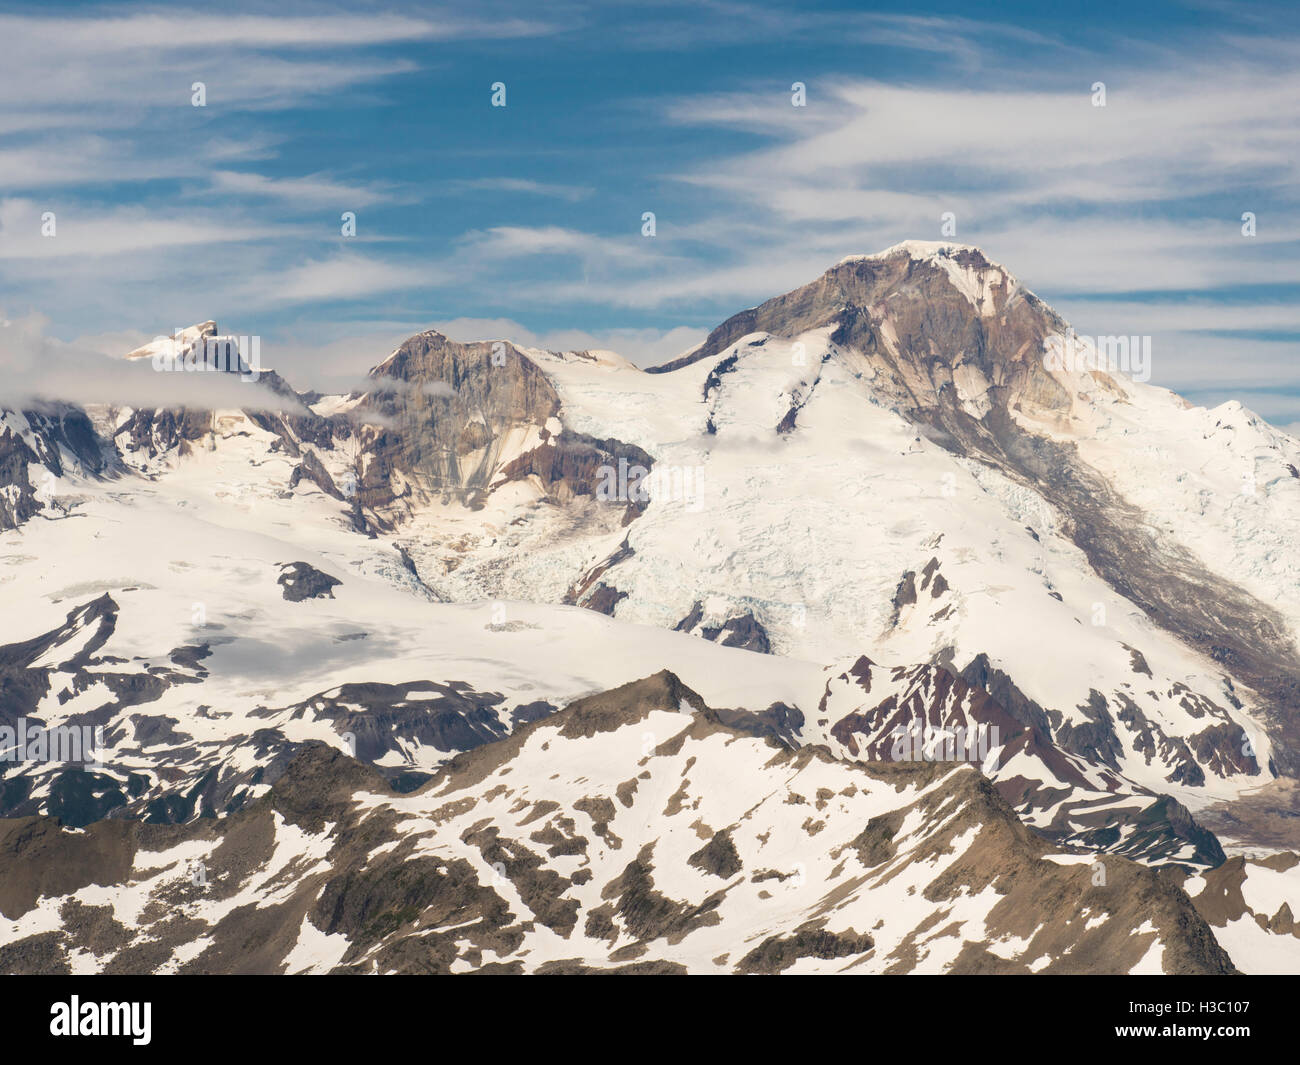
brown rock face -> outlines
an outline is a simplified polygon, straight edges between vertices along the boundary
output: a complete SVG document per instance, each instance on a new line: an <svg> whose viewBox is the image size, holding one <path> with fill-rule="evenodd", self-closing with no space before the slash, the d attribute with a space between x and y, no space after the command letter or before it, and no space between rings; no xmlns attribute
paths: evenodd
<svg viewBox="0 0 1300 1065"><path fill-rule="evenodd" d="M967 296L937 260L915 258L904 248L883 256L845 260L809 284L733 316L713 331L697 350L648 372L666 372L718 354L745 335L760 331L786 337L834 324L833 342L862 353L878 376L872 388L899 401L902 408L927 409L955 400L959 392L989 391L1005 408L1022 400L1037 407L1056 409L1068 406L1069 396L1043 365L1043 337L1065 329L1065 323L1041 301L975 248L958 248L942 255L977 288L977 295Z"/></svg>
<svg viewBox="0 0 1300 1065"><path fill-rule="evenodd" d="M383 506L399 497L392 473L397 470L408 474L425 493L471 501L486 491L503 463L513 457L530 428L540 432L559 411L561 401L539 368L506 342L457 343L432 330L410 338L370 374L375 385L362 407L382 419L385 427L364 429L366 448L374 458L360 485L363 506Z"/></svg>
<svg viewBox="0 0 1300 1065"><path fill-rule="evenodd" d="M399 508L434 499L478 505L493 488L510 481L530 479L560 501L594 492L600 467L617 464L620 458L649 468L654 460L644 451L616 440L599 440L556 427L561 400L548 379L532 361L507 342L456 343L433 331L413 336L370 374L375 386L358 407L358 416L376 422L358 428L360 446L366 457L363 471L358 469L357 502L367 509Z"/></svg>

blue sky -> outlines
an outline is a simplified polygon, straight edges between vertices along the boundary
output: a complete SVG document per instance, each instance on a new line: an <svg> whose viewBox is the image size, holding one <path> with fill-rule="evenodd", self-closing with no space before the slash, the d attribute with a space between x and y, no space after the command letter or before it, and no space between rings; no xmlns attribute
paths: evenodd
<svg viewBox="0 0 1300 1065"><path fill-rule="evenodd" d="M1151 334L1154 380L1205 404L1236 397L1279 424L1300 424L1300 239L1296 197L1300 104L1300 17L1289 4L778 5L733 3L316 5L289 3L255 6L0 4L0 315L9 383L37 376L48 352L117 353L175 327L214 317L226 331L263 337L263 358L300 386L335 387L381 360L404 335L435 325L461 340L503 337L550 347L611 346L645 365L678 355L729 314L810 280L838 259L910 238L939 239L942 213L956 214L956 241L977 244L1065 314L1081 333ZM356 212L357 236L340 235L342 212ZM507 107L491 107L492 83L505 82ZM807 85L807 107L791 106L793 82ZM206 107L191 106L193 82L206 85ZM41 216L54 211L56 236L41 236ZM656 236L641 236L645 211L656 213ZM1092 84L1106 84L1106 107L1093 107ZM1256 236L1241 235L1245 211L1256 214Z"/></svg>

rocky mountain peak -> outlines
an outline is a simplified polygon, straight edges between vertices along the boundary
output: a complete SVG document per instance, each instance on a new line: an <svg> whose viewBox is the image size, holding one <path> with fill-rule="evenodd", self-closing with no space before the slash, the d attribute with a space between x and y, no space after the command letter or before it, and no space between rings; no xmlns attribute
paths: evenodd
<svg viewBox="0 0 1300 1065"><path fill-rule="evenodd" d="M185 328L179 329L169 336L158 336L146 344L127 353L124 358L130 361L153 358L157 355L168 353L186 355L196 347L219 335L217 323L211 319Z"/></svg>
<svg viewBox="0 0 1300 1065"><path fill-rule="evenodd" d="M734 315L714 330L698 348L649 372L668 372L721 353L746 334L764 332L788 339L823 327L833 327L832 340L840 347L852 347L869 354L880 350L889 361L910 361L922 376L929 376L929 363L953 369L963 361L1010 361L1031 349L1041 355L1042 338L1063 327L1056 315L1017 281L1011 273L976 247L942 242L906 241L874 254L847 256L809 284ZM936 391L942 377L924 391Z"/></svg>
<svg viewBox="0 0 1300 1065"><path fill-rule="evenodd" d="M875 253L850 255L840 260L832 270L851 264L866 261L884 261L905 258L914 262L938 263L946 261L967 269L994 269L1006 276L1011 276L1005 267L989 258L979 246L943 241L904 240Z"/></svg>

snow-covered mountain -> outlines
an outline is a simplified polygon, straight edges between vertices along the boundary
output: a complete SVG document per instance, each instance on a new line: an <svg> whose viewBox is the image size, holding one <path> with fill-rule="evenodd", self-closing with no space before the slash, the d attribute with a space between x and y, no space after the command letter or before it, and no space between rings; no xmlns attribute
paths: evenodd
<svg viewBox="0 0 1300 1065"><path fill-rule="evenodd" d="M0 589L0 727L99 729L93 767L47 759L0 761L0 969L424 970L490 967L898 971L1250 971L1300 965L1300 864L1293 780L1300 768L1300 572L1284 547L1300 511L1300 444L1233 403L1208 411L1141 381L1140 345L1075 337L1059 316L976 248L914 242L840 262L807 286L734 316L683 357L647 373L611 352L550 352L424 333L405 342L351 395L300 393L271 370L249 376L241 409L131 409L61 404L5 409L0 434ZM241 962L228 944L258 927L268 947ZM221 335L211 321L176 336L180 349ZM184 864L202 861L211 881L185 890ZM4 865L20 861L48 872L4 881ZM60 920L80 937L54 944Z"/></svg>

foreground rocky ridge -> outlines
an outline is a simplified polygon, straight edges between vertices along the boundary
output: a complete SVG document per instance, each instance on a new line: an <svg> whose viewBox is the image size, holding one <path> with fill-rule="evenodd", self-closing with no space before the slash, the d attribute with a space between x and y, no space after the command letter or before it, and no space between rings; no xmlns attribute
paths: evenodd
<svg viewBox="0 0 1300 1065"><path fill-rule="evenodd" d="M394 794L372 771L320 745L300 753L264 797L228 818L170 827L108 820L74 835L45 818L0 821L0 968L13 972L592 972L1232 972L1233 965L1182 891L1165 876L1122 859L1060 854L1029 830L971 767L849 764L814 750L794 751L726 725L672 674L663 673L585 700L453 761L429 783L407 797Z"/></svg>

